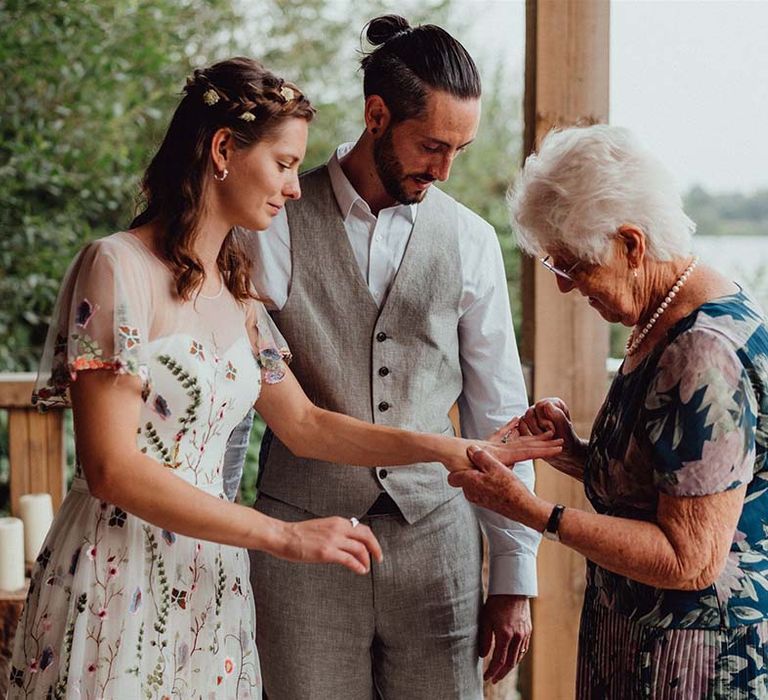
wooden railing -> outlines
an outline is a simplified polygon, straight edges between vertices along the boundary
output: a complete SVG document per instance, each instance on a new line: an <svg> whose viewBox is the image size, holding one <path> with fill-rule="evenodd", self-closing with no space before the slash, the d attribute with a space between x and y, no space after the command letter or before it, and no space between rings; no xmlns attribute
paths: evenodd
<svg viewBox="0 0 768 700"><path fill-rule="evenodd" d="M10 514L19 517L19 497L27 493L47 492L51 494L55 513L59 507L64 496L66 477L66 462L64 440L64 412L60 409L41 414L30 404L35 375L31 373L0 373L0 410L8 411L8 429L10 497ZM15 632L24 602L26 589L19 591L0 591L0 697L5 697L9 675L9 664Z"/></svg>
<svg viewBox="0 0 768 700"><path fill-rule="evenodd" d="M64 439L64 411L59 409L40 414L31 404L31 395L34 384L35 375L31 373L0 373L0 409L8 410L8 430L10 477L10 509L12 515L18 516L20 496L27 493L48 492L52 497L55 513L64 498L66 465Z"/></svg>

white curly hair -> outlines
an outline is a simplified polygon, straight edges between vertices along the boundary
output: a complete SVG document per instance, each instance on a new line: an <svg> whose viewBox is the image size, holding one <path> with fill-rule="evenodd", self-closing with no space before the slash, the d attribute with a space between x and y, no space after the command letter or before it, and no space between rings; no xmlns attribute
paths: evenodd
<svg viewBox="0 0 768 700"><path fill-rule="evenodd" d="M624 128L606 125L596 125L552 131L544 137L537 153L530 155L508 196L508 203L519 246L530 255L542 256L552 249L568 251L578 259L600 264L605 262L610 250L609 240L622 225L633 224L645 233L647 243L646 250L649 257L662 261L688 254L695 225L683 210L679 189L669 171Z"/></svg>

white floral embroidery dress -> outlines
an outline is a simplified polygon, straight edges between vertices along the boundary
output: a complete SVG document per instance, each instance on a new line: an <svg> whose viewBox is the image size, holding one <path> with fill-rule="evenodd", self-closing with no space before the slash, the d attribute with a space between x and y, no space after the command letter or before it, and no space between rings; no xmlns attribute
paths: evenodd
<svg viewBox="0 0 768 700"><path fill-rule="evenodd" d="M55 519L33 571L31 588L15 642L9 698L186 698L261 698L260 664L254 641L255 619L246 550L166 532L113 505L93 498L78 466L74 483ZM180 478L223 499L222 464L228 436L258 397L261 381L277 382L285 373L279 336L259 302L237 303L225 288L214 299L200 296L186 303L175 298L171 273L133 234L121 232L88 245L73 262L61 289L43 360L35 399L43 406L66 405L69 382L83 369L106 368L140 377L144 388L137 441L142 451Z"/></svg>

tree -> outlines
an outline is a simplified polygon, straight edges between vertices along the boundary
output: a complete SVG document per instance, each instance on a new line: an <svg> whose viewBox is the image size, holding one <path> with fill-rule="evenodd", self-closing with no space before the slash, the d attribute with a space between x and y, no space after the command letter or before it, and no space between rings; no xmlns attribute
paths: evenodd
<svg viewBox="0 0 768 700"><path fill-rule="evenodd" d="M16 0L0 5L0 22L6 29L0 36L0 63L3 67L4 96L0 110L0 268L0 367L7 371L35 368L53 302L66 266L83 242L126 227L131 218L139 178L177 100L186 73L193 67L226 53L239 17L225 0L192 3L186 0L156 0L149 4L127 0L100 0L77 4L59 0Z"/></svg>

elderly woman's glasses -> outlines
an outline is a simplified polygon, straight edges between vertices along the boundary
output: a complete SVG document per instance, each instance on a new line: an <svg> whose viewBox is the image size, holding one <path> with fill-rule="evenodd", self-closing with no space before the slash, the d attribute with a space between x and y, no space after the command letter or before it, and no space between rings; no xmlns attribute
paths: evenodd
<svg viewBox="0 0 768 700"><path fill-rule="evenodd" d="M572 273L580 263L579 260L566 270L560 268L556 266L549 260L553 259L548 254L548 256L538 259L544 267L549 270L557 276L573 282L574 280Z"/></svg>

